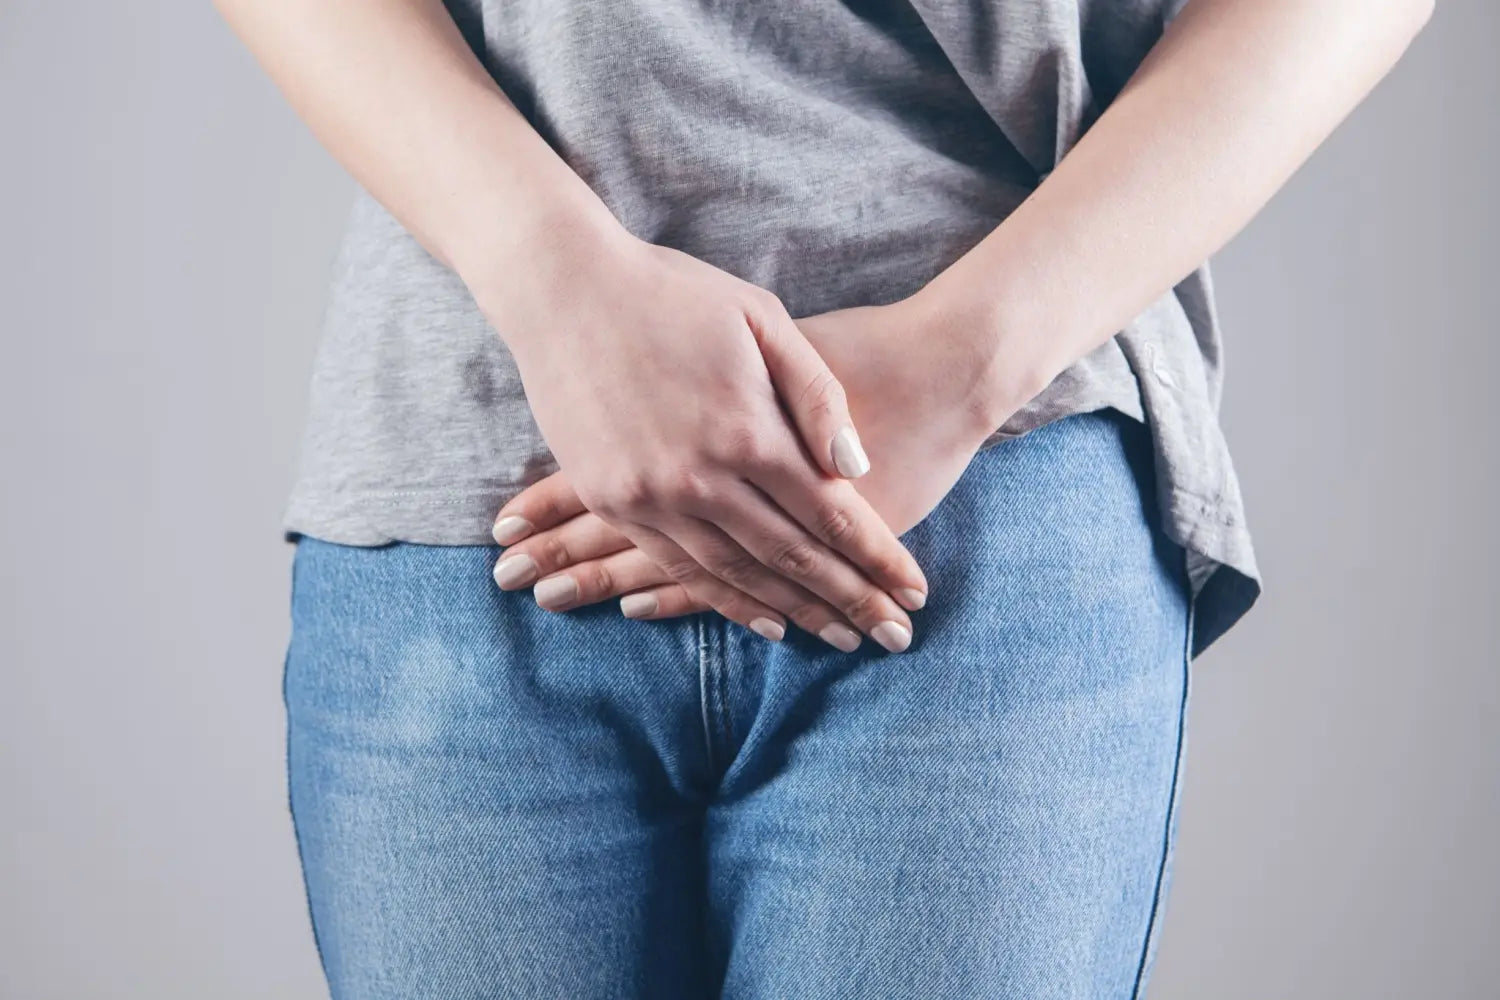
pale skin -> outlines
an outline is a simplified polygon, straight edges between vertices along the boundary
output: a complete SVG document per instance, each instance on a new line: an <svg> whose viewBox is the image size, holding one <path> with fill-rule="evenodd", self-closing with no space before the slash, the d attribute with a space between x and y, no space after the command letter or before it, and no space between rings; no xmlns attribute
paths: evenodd
<svg viewBox="0 0 1500 1000"><path fill-rule="evenodd" d="M507 587L537 586L538 603L555 611L622 597L630 617L662 618L711 608L773 640L789 621L852 649L862 631L894 651L909 644L912 611L928 592L920 569L896 537L926 516L956 481L987 435L1063 370L1123 327L1237 233L1386 73L1434 10L1433 0L1192 0L1110 108L1017 211L922 290L902 302L791 321L771 294L626 233L497 90L435 0L219 0L219 6L330 150L440 259L466 282L516 358L539 425L562 470L515 497L498 513L495 540L508 546L496 571ZM870 460L835 462L833 440L856 426ZM641 373L660 388L636 393L618 372ZM633 289L637 307L620 316L618 290Z"/></svg>

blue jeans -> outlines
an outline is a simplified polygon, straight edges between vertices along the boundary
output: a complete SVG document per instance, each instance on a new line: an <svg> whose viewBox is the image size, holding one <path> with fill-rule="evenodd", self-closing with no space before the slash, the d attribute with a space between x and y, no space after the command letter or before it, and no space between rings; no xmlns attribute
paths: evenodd
<svg viewBox="0 0 1500 1000"><path fill-rule="evenodd" d="M1183 551L1161 533L1155 513L1151 445L1143 427L1111 410L1067 418L981 453L932 515L903 537L931 581L911 651L889 655L869 641L851 656L797 631L773 645L709 612L656 624L623 619L613 603L556 615L490 582L494 547L343 547L303 538L295 558L292 637L286 668L291 800L317 942L334 998L357 1000L467 998L994 998L1136 998L1150 965L1169 866L1187 686L1190 615Z"/></svg>

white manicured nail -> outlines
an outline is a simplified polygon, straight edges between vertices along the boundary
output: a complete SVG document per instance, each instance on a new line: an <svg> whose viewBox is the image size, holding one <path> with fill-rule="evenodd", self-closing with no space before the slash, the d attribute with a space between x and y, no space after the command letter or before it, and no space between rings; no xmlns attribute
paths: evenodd
<svg viewBox="0 0 1500 1000"><path fill-rule="evenodd" d="M635 593L626 595L620 599L621 613L628 618L642 618L656 613L659 609L659 599L652 593Z"/></svg>
<svg viewBox="0 0 1500 1000"><path fill-rule="evenodd" d="M858 478L869 471L870 463L856 432L852 426L846 426L835 434L831 446L831 454L835 466L841 475L847 478Z"/></svg>
<svg viewBox="0 0 1500 1000"><path fill-rule="evenodd" d="M504 558L498 561L493 572L496 583L503 589L509 589L521 586L531 581L537 573L537 566L530 557L523 554Z"/></svg>
<svg viewBox="0 0 1500 1000"><path fill-rule="evenodd" d="M538 582L534 588L534 598L537 604L545 608L562 608L572 603L577 598L579 590L578 585L570 575L548 577Z"/></svg>
<svg viewBox="0 0 1500 1000"><path fill-rule="evenodd" d="M492 535L496 543L503 546L512 544L522 539L533 532L534 527L527 519L517 516L508 516L498 520L493 526Z"/></svg>
<svg viewBox="0 0 1500 1000"><path fill-rule="evenodd" d="M785 630L783 626L772 620L762 617L750 620L748 627L757 634L769 641L778 642L784 638Z"/></svg>
<svg viewBox="0 0 1500 1000"><path fill-rule="evenodd" d="M893 595L903 608L909 611L918 610L925 606L927 595L922 591L915 588L904 587L893 590Z"/></svg>
<svg viewBox="0 0 1500 1000"><path fill-rule="evenodd" d="M823 627L818 634L821 639L844 652L852 652L860 646L862 640L860 634L854 630L838 622L831 622Z"/></svg>
<svg viewBox="0 0 1500 1000"><path fill-rule="evenodd" d="M871 634L882 647L891 652L900 652L905 650L910 644L912 637L910 631L895 621L882 621L871 630Z"/></svg>

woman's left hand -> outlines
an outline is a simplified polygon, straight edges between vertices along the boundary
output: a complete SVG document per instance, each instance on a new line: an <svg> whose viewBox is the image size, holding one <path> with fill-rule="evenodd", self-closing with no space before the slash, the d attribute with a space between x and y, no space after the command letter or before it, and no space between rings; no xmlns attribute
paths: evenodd
<svg viewBox="0 0 1500 1000"><path fill-rule="evenodd" d="M1017 364L1002 374L975 345L985 338L971 336L949 312L919 295L887 306L844 309L796 321L845 388L851 413L871 462L871 470L854 485L898 535L920 523L952 488L985 438L1046 384L1045 379L1025 379L1030 366ZM496 517L495 541L508 547L500 560L527 559L535 564L534 574L507 573L506 578L533 578L537 603L546 610L566 610L621 596L622 611L629 617L659 619L706 610L622 534L585 509L560 471L527 488L507 503Z"/></svg>

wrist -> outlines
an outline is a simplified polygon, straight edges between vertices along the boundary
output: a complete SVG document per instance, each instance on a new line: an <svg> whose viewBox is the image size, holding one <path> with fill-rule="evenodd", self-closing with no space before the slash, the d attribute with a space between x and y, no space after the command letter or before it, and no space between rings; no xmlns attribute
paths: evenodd
<svg viewBox="0 0 1500 1000"><path fill-rule="evenodd" d="M1056 341L1040 321L1025 314L1025 305L1018 297L996 293L998 282L974 281L950 268L912 297L911 304L920 313L927 343L949 345L956 353L950 367L955 372L955 402L976 447L1047 386L1069 364L1052 349Z"/></svg>
<svg viewBox="0 0 1500 1000"><path fill-rule="evenodd" d="M547 309L578 289L581 270L617 249L637 241L590 191L586 197L571 196L539 198L527 206L509 206L507 210L476 214L476 224L456 241L450 256L451 264L487 317L518 321L496 324L496 328L511 347L513 337L523 337L543 324L521 322L537 308Z"/></svg>

